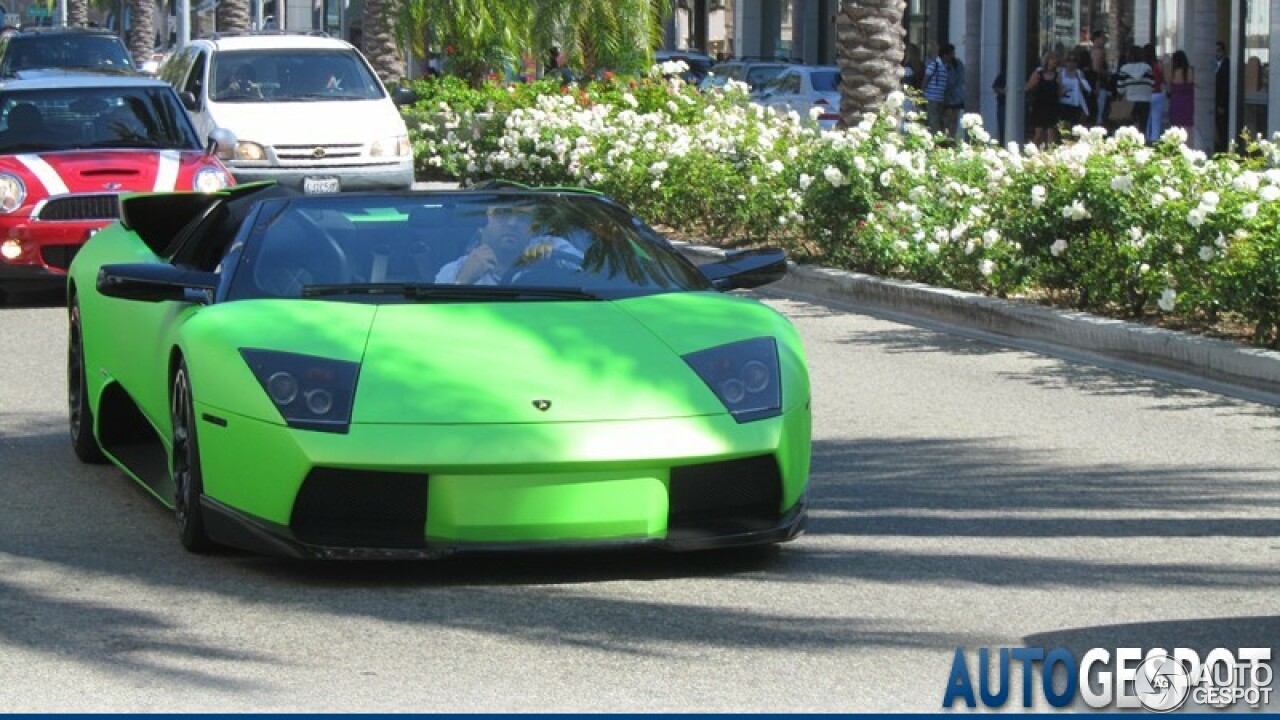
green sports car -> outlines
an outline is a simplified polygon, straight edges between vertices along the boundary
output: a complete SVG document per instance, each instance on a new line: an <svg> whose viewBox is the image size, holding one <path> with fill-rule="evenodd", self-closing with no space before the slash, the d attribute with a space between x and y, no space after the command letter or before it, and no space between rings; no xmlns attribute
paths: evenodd
<svg viewBox="0 0 1280 720"><path fill-rule="evenodd" d="M266 183L211 193L164 193L126 196L119 221L93 236L69 267L69 432L77 456L86 463L111 460L175 512L181 543L196 553L219 544L296 557L429 557L457 551L648 545L684 550L787 541L804 529L810 462L810 390L801 341L790 322L760 302L723 291L769 283L786 272L781 250L746 251L697 267L637 218L609 199L582 191L497 188L451 192L305 195Z"/></svg>

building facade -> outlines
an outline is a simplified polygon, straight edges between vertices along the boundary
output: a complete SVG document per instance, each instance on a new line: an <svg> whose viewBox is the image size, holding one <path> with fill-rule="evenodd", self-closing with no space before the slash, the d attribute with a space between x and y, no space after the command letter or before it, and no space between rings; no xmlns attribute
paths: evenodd
<svg viewBox="0 0 1280 720"><path fill-rule="evenodd" d="M1007 77L1006 136L1020 141L1025 135L1025 82L1048 50L1064 53L1080 47L1091 48L1095 30L1105 30L1110 40L1104 51L1113 72L1130 47L1151 44L1163 60L1179 49L1186 52L1195 71L1195 118L1190 143L1206 151L1244 130L1271 136L1280 130L1280 71L1269 61L1280 54L1280 0L908 0L904 21L907 41L927 61L941 43L953 43L965 64L969 110L982 113L989 129L998 127L993 81L1002 73ZM700 49L733 57L773 57L811 64L835 64L835 18L840 0L675 0L677 23L690 30L669 37L671 47ZM1219 62L1225 63L1226 82L1219 84ZM1225 48L1225 60L1215 57L1218 42ZM1216 109L1224 106L1224 122L1219 124Z"/></svg>

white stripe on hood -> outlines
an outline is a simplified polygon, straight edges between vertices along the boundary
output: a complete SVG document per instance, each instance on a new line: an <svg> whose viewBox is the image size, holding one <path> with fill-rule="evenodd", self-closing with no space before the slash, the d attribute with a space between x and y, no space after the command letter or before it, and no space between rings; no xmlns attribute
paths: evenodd
<svg viewBox="0 0 1280 720"><path fill-rule="evenodd" d="M21 154L16 156L17 160L23 164L44 186L49 196L67 194L69 190L56 170L37 154Z"/></svg>
<svg viewBox="0 0 1280 720"><path fill-rule="evenodd" d="M153 190L157 192L168 192L175 190L181 156L178 151L166 150L159 153L159 165Z"/></svg>

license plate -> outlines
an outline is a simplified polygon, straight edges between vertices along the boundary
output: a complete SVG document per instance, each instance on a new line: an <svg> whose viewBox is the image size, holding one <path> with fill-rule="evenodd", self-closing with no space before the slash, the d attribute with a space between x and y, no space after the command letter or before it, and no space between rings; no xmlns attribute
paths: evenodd
<svg viewBox="0 0 1280 720"><path fill-rule="evenodd" d="M308 177L303 179L303 190L305 194L335 193L341 190L339 178L318 178Z"/></svg>

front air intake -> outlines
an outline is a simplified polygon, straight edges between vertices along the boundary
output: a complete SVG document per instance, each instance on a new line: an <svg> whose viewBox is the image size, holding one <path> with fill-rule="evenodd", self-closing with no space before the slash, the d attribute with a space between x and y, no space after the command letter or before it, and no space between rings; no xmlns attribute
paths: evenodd
<svg viewBox="0 0 1280 720"><path fill-rule="evenodd" d="M708 534L730 534L760 531L775 528L780 521L782 489L781 474L775 457L771 454L733 460L677 467L670 471L668 538L675 539Z"/></svg>
<svg viewBox="0 0 1280 720"><path fill-rule="evenodd" d="M364 471L320 467L313 469L306 478L294 504L290 527L296 539L306 544L333 547L387 548L412 548L424 546L428 491L428 476L422 474Z"/></svg>

